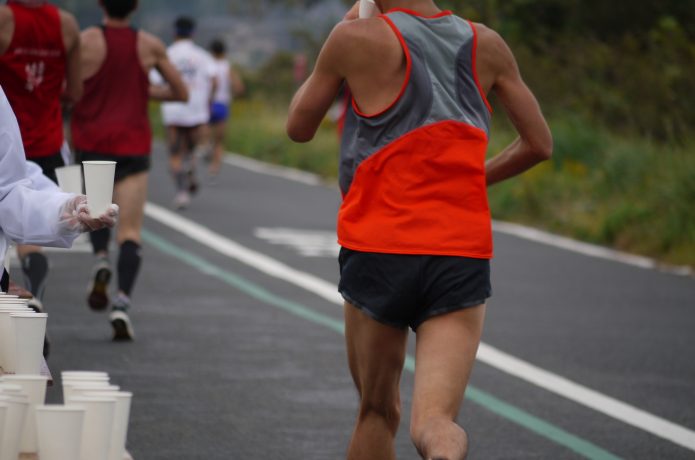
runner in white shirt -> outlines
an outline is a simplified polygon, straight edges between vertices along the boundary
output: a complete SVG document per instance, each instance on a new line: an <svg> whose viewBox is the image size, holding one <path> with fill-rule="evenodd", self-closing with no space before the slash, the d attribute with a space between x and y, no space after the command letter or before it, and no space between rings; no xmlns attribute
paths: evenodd
<svg viewBox="0 0 695 460"><path fill-rule="evenodd" d="M243 82L238 74L232 67L226 55L226 47L223 41L216 39L210 45L210 51L214 59L214 66L217 85L210 112L210 121L212 148L209 171L210 175L214 178L220 171L224 149L223 142L225 138L227 121L230 115L231 104L234 97L243 93L245 88Z"/></svg>
<svg viewBox="0 0 695 460"><path fill-rule="evenodd" d="M201 142L202 132L209 120L212 95L216 87L214 61L208 52L194 43L191 38L195 27L194 21L186 17L179 17L175 23L175 42L168 48L167 53L170 60L180 73L188 88L189 98L187 103L162 103L163 121L166 127L170 153L170 169L177 190L174 203L177 208L182 209L189 205L191 193L195 193L198 187L195 177L195 159L193 155L196 146Z"/></svg>
<svg viewBox="0 0 695 460"><path fill-rule="evenodd" d="M114 226L119 209L114 204L104 215L94 218L88 215L85 195L63 194L52 181L41 174L41 170L36 164L26 161L21 137L17 121L4 92L0 86L0 262L4 261L10 241L23 244L30 244L42 246L69 247L81 232ZM6 291L8 280L4 267L0 267L0 290Z"/></svg>

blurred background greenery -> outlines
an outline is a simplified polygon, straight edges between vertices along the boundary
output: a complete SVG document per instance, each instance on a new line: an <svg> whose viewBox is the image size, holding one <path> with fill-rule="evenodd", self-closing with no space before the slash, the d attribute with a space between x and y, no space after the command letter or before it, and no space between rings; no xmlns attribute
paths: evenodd
<svg viewBox="0 0 695 460"><path fill-rule="evenodd" d="M639 0L616 2L601 0L441 0L436 3L460 15L493 27L506 39L515 54L525 80L538 97L554 134L555 152L553 160L520 177L491 188L490 197L494 218L525 223L589 241L655 257L666 262L695 265L695 137L692 132L695 122L695 0ZM228 149L248 156L313 171L332 179L337 173L338 139L334 123L328 118L311 144L292 144L284 134L287 105L296 87L295 55L305 54L311 66L325 37L350 2L339 0L270 0L191 3L167 0L166 29L161 21L163 5L153 1L139 18L142 24L167 38L171 15L178 11L198 16L203 43L211 33L225 37L249 91L235 103L227 141ZM495 154L514 138L514 132L492 96L496 110L489 154ZM259 37L246 41L239 33L251 23L256 31L272 30L275 46L264 45L263 51L243 54L244 50L264 41ZM83 7L94 17L94 4ZM274 21L264 30L260 21ZM219 22L224 14L231 22ZM72 0L75 9L83 3Z"/></svg>

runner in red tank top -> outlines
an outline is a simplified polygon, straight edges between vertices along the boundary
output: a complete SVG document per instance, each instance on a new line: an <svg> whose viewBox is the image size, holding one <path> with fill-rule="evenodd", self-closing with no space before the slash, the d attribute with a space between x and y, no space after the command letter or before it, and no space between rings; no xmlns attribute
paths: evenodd
<svg viewBox="0 0 695 460"><path fill-rule="evenodd" d="M301 143L311 140L344 81L354 94L341 145L340 183L344 198L337 223L340 242L340 291L345 300L345 331L349 366L360 397L360 408L346 458L395 459L394 440L400 417L399 382L405 360L409 326L416 332L416 358L410 435L421 458L464 460L469 445L465 431L456 423L481 336L490 284L491 232L485 187L514 176L552 156L552 137L535 98L523 81L511 51L499 35L483 25L472 23L440 9L433 0L373 0L384 15L357 20L359 4L334 29L324 45L311 76L298 91L291 104L287 128L290 138ZM495 157L484 161L491 118L486 95L495 92L515 126L520 137Z"/></svg>
<svg viewBox="0 0 695 460"><path fill-rule="evenodd" d="M82 85L79 73L79 28L73 16L44 1L36 0L10 0L7 5L0 5L0 81L17 117L27 158L40 165L44 174L56 182L55 168L65 165L60 153L63 143L63 131L61 109L61 101L71 104L78 100L82 92ZM37 300L37 308L42 308L41 303L48 267L48 261L37 246L22 246L17 247L25 278L25 283Z"/></svg>
<svg viewBox="0 0 695 460"><path fill-rule="evenodd" d="M135 337L128 313L130 298L141 261L140 251L142 223L146 198L151 145L152 139L147 107L149 98L183 101L187 99L187 90L178 72L168 60L164 44L152 34L130 28L129 17L137 5L137 0L101 0L100 4L106 14L102 27L90 27L82 32L82 54L81 66L85 90L84 97L74 108L71 121L72 137L78 161L107 160L116 162L114 202L119 205L121 214L116 238L120 247L117 267L118 277L118 292L112 303L109 298L108 289L111 273L108 255L110 229L90 233L93 249L97 259L87 304L94 310L104 310L111 304L110 321L114 331L113 340L131 340ZM153 68L157 69L169 86L150 87L147 74Z"/></svg>

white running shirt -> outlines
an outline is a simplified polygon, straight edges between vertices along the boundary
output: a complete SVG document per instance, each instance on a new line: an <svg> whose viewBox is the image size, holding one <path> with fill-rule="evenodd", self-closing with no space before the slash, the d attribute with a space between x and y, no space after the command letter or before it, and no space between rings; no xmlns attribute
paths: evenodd
<svg viewBox="0 0 695 460"><path fill-rule="evenodd" d="M196 45L189 39L175 41L167 50L168 57L172 63L179 71L188 88L189 98L188 103L176 102L167 102L162 104L162 113L164 124L170 126L191 127L208 123L209 117L209 106L213 80L215 76L215 69L214 60L210 54L202 48Z"/></svg>
<svg viewBox="0 0 695 460"><path fill-rule="evenodd" d="M213 98L213 102L221 103L227 105L231 104L232 100L232 94L230 88L230 62L224 58L222 59L214 59L214 66L217 85L215 93Z"/></svg>

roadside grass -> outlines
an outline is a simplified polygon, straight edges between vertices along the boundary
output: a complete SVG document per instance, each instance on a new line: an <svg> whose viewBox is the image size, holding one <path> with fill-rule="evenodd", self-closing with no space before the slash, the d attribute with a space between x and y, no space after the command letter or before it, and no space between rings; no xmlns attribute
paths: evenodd
<svg viewBox="0 0 695 460"><path fill-rule="evenodd" d="M553 159L516 178L490 188L489 197L493 215L497 219L519 222L583 240L653 257L668 263L695 266L695 139L683 146L672 146L644 139L619 136L597 127L583 119L570 115L550 120L555 146ZM327 121L321 126L312 142L297 145L285 135L286 106L257 100L240 100L235 102L226 140L227 149L257 159L313 172L330 179L337 176L339 142L335 125ZM496 153L514 139L513 131L503 117L495 117L490 144L490 154ZM152 105L153 127L156 135L163 136L157 106Z"/></svg>

